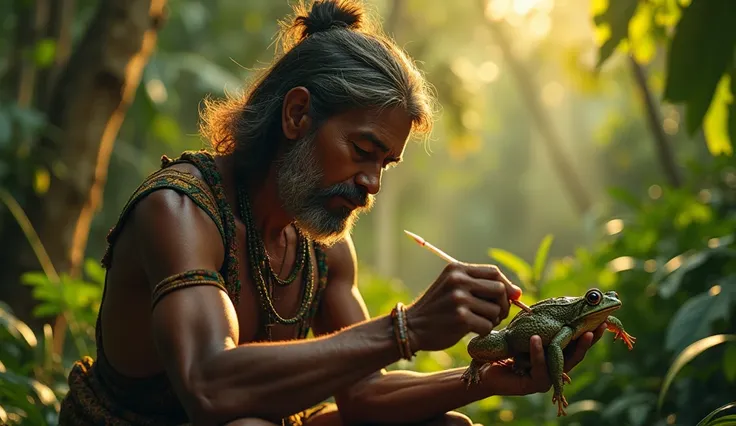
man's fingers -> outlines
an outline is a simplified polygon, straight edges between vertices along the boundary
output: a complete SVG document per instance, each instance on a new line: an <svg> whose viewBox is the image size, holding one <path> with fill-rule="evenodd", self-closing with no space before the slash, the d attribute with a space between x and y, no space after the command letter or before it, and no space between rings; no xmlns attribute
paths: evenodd
<svg viewBox="0 0 736 426"><path fill-rule="evenodd" d="M594 336L591 345L594 344L599 341L605 332L607 328L607 327L606 323L602 323L594 332Z"/></svg>
<svg viewBox="0 0 736 426"><path fill-rule="evenodd" d="M503 319L508 316L510 305L506 291L505 284L501 282L482 279L475 279L470 285L470 291L474 296L493 303L499 307L500 311L495 315Z"/></svg>
<svg viewBox="0 0 736 426"><path fill-rule="evenodd" d="M578 339L575 345L575 349L571 357L566 360L564 370L566 372L570 370L583 360L587 351L592 345L593 340L594 336L592 332L586 332Z"/></svg>
<svg viewBox="0 0 736 426"><path fill-rule="evenodd" d="M487 319L475 314L470 310L464 307L458 309L458 313L463 321L468 325L470 331L479 335L484 336L488 334L492 331L494 327L494 323Z"/></svg>
<svg viewBox="0 0 736 426"><path fill-rule="evenodd" d="M473 313L490 321L492 321L494 326L498 325L500 319L501 309L498 304L491 302L486 301L482 299L473 298L468 302L468 306Z"/></svg>
<svg viewBox="0 0 736 426"><path fill-rule="evenodd" d="M474 296L487 300L493 300L502 299L505 297L502 297L506 291L505 284L499 281L494 280L480 279L472 277L467 277L467 283L463 283L467 285L468 289Z"/></svg>
<svg viewBox="0 0 736 426"><path fill-rule="evenodd" d="M521 297L522 291L519 287L515 285L503 274L499 268L494 265L482 265L468 264L466 266L468 275L477 278L489 280L498 281L505 285L508 298L515 300Z"/></svg>
<svg viewBox="0 0 736 426"><path fill-rule="evenodd" d="M530 352L531 372L535 380L539 380L547 376L547 368L545 358L544 349L543 349L541 337L535 335L530 338ZM541 375L543 376L536 376Z"/></svg>

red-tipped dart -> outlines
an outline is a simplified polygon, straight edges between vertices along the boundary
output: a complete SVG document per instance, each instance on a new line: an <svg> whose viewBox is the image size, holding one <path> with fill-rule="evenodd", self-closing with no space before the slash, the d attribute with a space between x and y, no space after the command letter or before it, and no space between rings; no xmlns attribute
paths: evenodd
<svg viewBox="0 0 736 426"><path fill-rule="evenodd" d="M440 257L450 263L458 263L458 261L435 246L428 242L423 238L409 231L405 230L403 231L415 241L419 245L426 248ZM511 299L511 303L531 314L531 309L527 305L520 301Z"/></svg>

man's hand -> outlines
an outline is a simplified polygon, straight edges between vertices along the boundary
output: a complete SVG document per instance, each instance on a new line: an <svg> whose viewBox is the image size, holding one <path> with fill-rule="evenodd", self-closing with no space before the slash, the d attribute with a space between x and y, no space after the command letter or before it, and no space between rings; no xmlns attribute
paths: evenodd
<svg viewBox="0 0 736 426"><path fill-rule="evenodd" d="M413 350L435 351L442 350L452 346L470 332L486 335L509 315L509 299L519 299L522 290L511 283L495 265L478 265L459 263L453 263L446 266L439 276L419 299L408 307L407 311L409 335Z"/></svg>
<svg viewBox="0 0 736 426"><path fill-rule="evenodd" d="M521 376L514 372L510 366L496 364L484 366L481 370L482 382L492 386L492 395L514 396L548 392L552 385L548 372L542 340L539 336L532 336L530 341L531 351L530 355L531 367L530 374ZM606 329L605 322L593 332L587 332L568 345L563 352L565 360L563 372L567 373L581 362L592 345L600 339Z"/></svg>

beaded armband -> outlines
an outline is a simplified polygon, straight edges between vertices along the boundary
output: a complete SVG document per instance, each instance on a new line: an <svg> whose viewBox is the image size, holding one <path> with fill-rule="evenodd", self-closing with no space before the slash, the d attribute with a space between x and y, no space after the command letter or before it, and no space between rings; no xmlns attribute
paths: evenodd
<svg viewBox="0 0 736 426"><path fill-rule="evenodd" d="M167 277L161 281L155 286L151 296L152 300L152 308L166 295L173 291L194 286L207 285L211 285L219 288L226 293L225 283L220 273L216 271L204 269L196 269L187 271Z"/></svg>
<svg viewBox="0 0 736 426"><path fill-rule="evenodd" d="M408 325L405 305L399 301L391 313L394 334L396 338L398 347L402 358L408 360L410 360L414 357L409 340Z"/></svg>

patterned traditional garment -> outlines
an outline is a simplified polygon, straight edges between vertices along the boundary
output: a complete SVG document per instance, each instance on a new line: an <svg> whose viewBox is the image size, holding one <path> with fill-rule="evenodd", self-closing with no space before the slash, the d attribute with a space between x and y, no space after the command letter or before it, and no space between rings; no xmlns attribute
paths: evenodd
<svg viewBox="0 0 736 426"><path fill-rule="evenodd" d="M119 373L108 362L104 354L100 312L96 328L97 360L85 356L75 363L68 378L69 391L62 402L59 422L60 426L73 425L139 426L158 425L183 425L189 422L185 410L179 401L165 372L146 378L130 378ZM158 189L173 189L189 197L211 217L220 232L227 250L225 260L220 271L190 271L168 278L157 286L152 297L153 304L168 292L186 285L213 285L224 289L235 305L239 301L240 285L238 274L238 243L235 237L235 219L225 197L220 176L216 168L213 155L205 151L187 151L174 160L162 156L161 169L149 176L133 194L124 208L115 226L107 236L108 248L102 260L103 267L110 268L114 242L133 206L145 196ZM316 312L327 280L326 256L321 246L314 244L318 267L316 293L307 317L307 326L301 328L300 338L305 338L309 331L309 322ZM283 419L286 425L301 426L307 418L323 409L325 405L321 405ZM199 169L204 179L205 183L190 174L178 171L168 166L181 162L191 163Z"/></svg>

